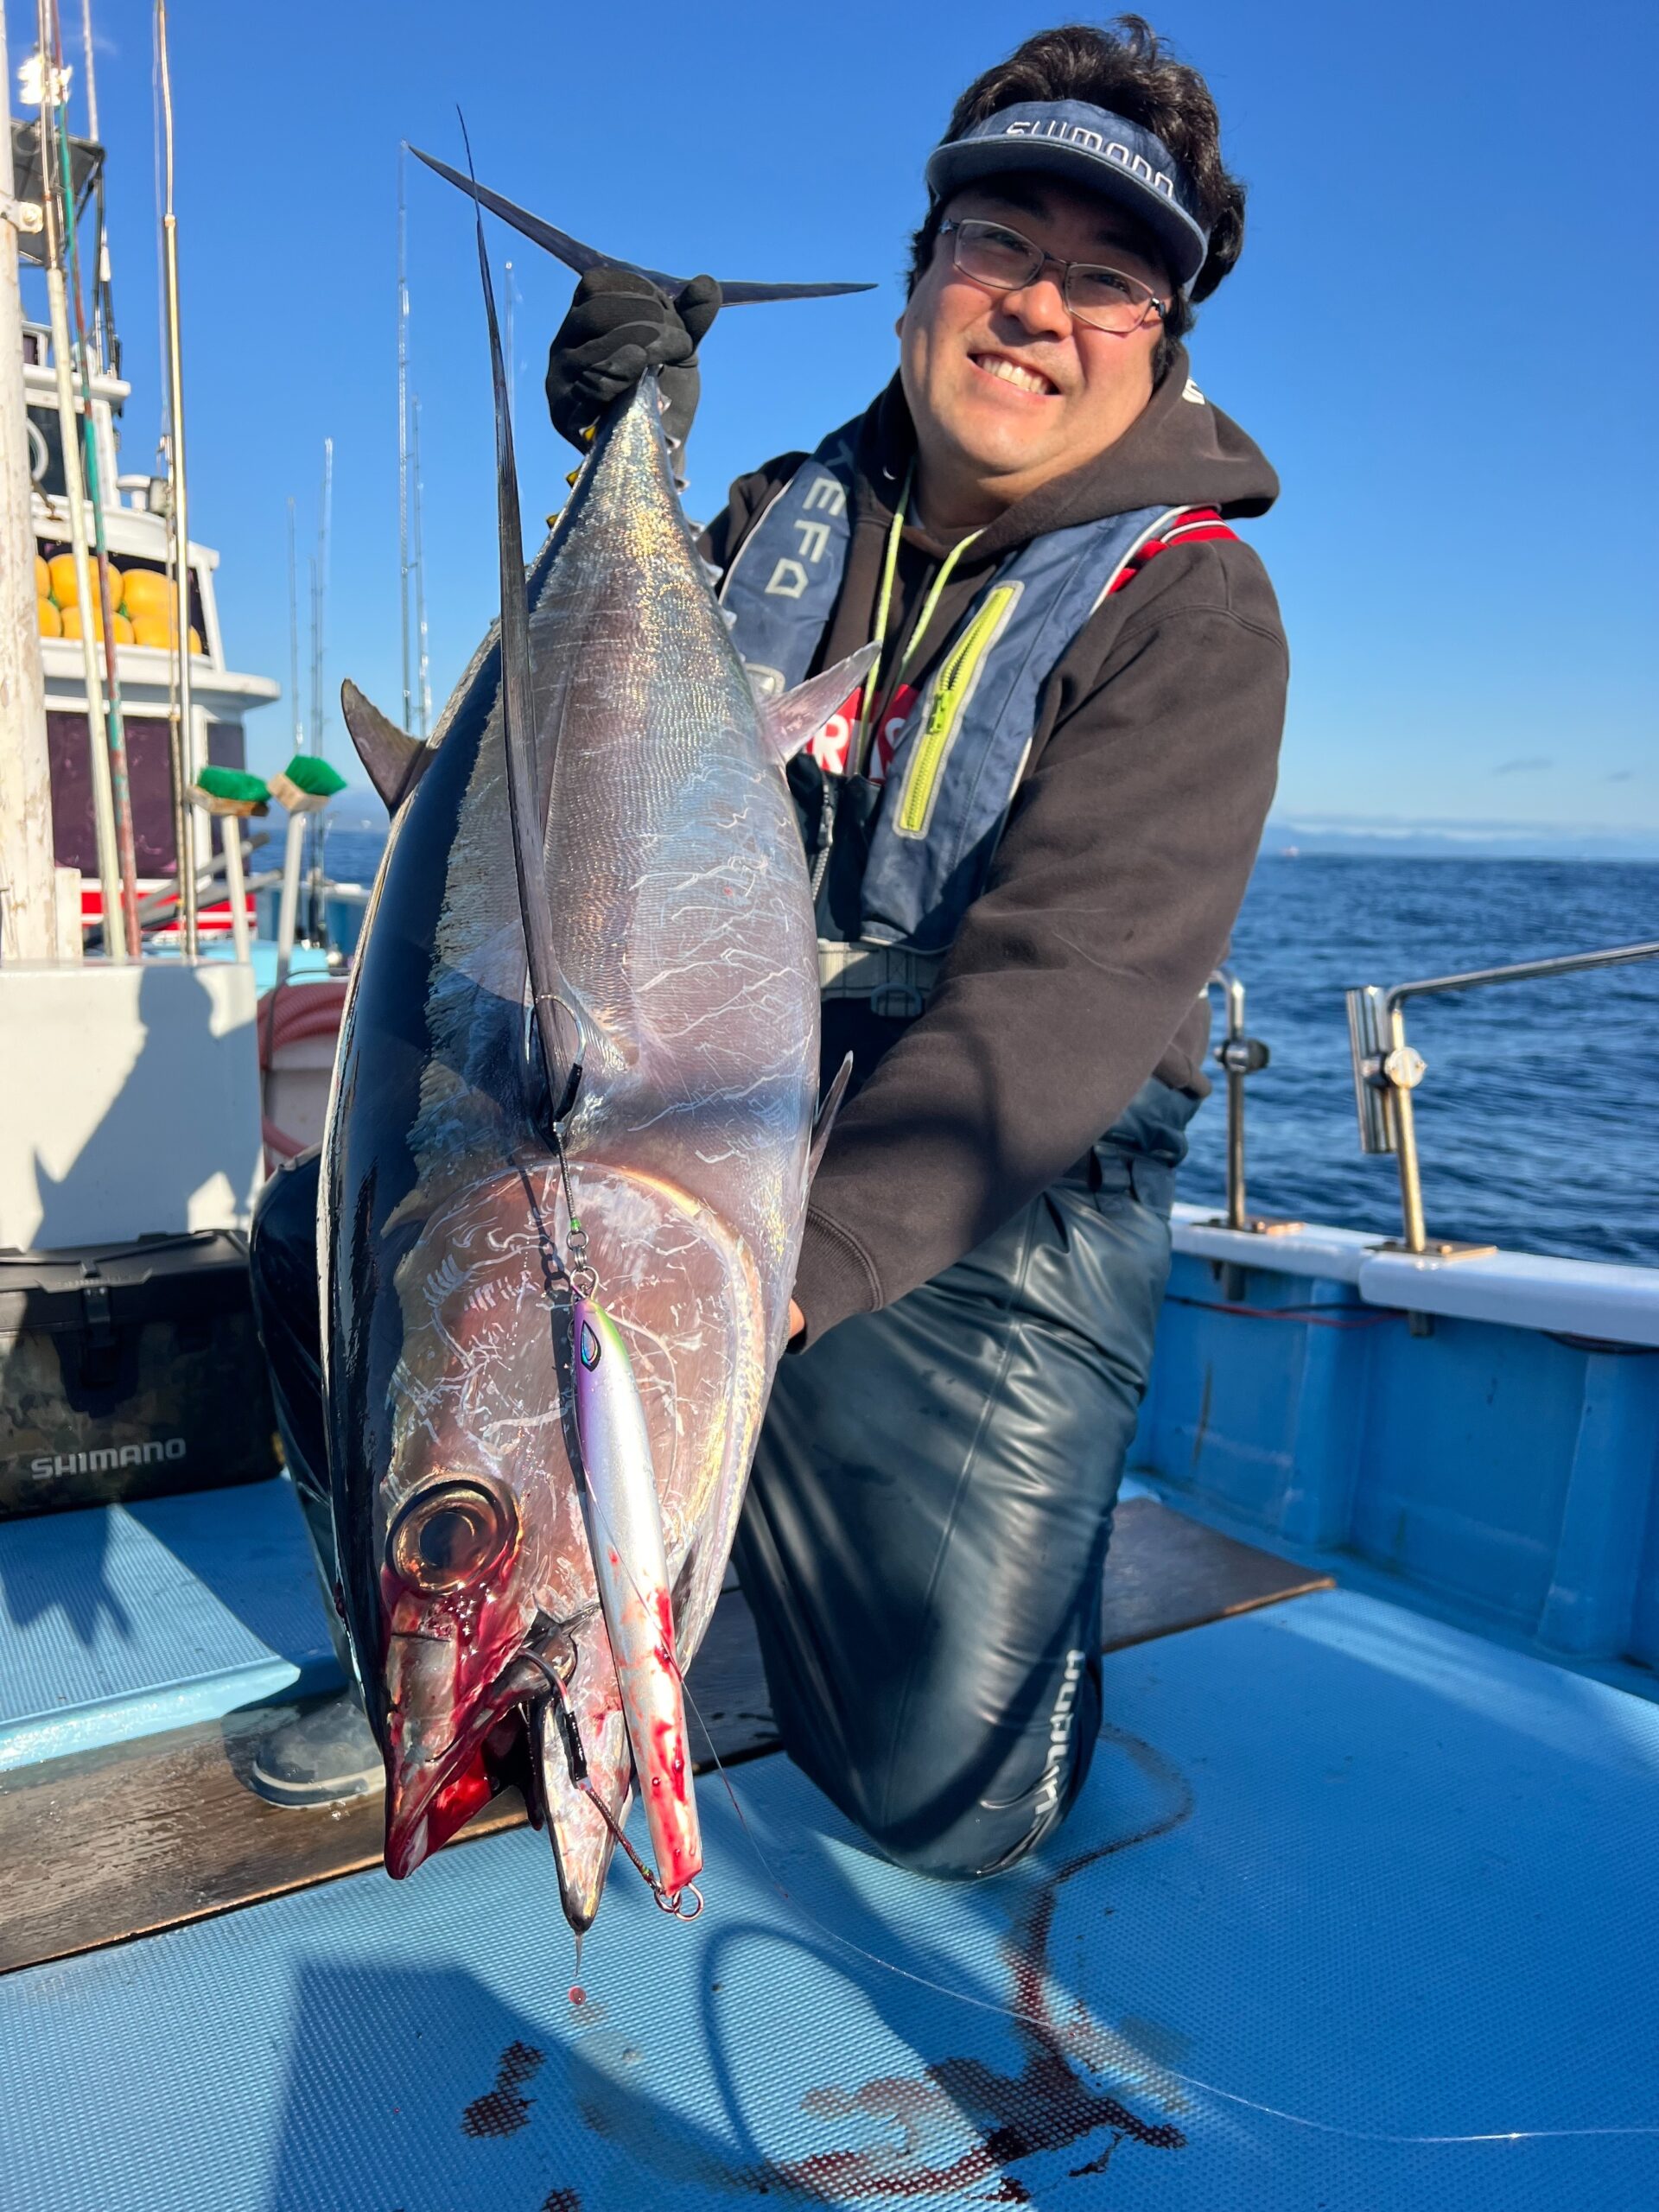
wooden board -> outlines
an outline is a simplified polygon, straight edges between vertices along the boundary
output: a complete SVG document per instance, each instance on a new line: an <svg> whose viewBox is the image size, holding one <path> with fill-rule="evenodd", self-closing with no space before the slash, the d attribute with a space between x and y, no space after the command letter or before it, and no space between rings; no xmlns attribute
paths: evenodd
<svg viewBox="0 0 1659 2212"><path fill-rule="evenodd" d="M379 1791L336 1808L283 1808L266 1803L245 1786L254 1744L293 1708L257 1708L174 1732L17 1770L0 1779L0 1866L6 1876L7 1905L0 1923L0 1973L130 1938L368 1868L380 1860L385 1814ZM1115 1649L1320 1587L1330 1581L1209 1530L1148 1498L1121 1507L1105 1578L1106 1649ZM740 1591L728 1587L689 1676L697 1771L710 1766L709 1743L723 1762L740 1762L778 1748L753 1623ZM522 1801L509 1792L474 1819L456 1845L524 1820Z"/></svg>
<svg viewBox="0 0 1659 2212"><path fill-rule="evenodd" d="M1333 1586L1333 1579L1220 1534L1147 1497L1124 1501L1117 1509L1103 1585L1103 1648L1107 1652Z"/></svg>

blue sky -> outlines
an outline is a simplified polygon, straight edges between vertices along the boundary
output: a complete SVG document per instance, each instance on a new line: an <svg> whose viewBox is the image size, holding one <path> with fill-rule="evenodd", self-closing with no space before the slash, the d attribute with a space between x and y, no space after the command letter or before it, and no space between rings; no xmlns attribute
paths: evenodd
<svg viewBox="0 0 1659 2212"><path fill-rule="evenodd" d="M1591 0L1573 10L1465 0L1408 11L1295 0L1173 0L1154 21L1211 79L1230 162L1251 186L1249 245L1192 341L1198 382L1262 443L1285 480L1280 508L1250 530L1281 591L1295 665L1279 814L1659 829L1654 677L1656 333L1646 102L1659 65L1659 12L1646 0ZM708 513L730 477L855 411L890 373L906 233L921 210L921 166L961 85L1055 11L987 0L842 0L832 8L613 0L607 10L286 2L279 11L175 0L172 10L193 524L221 553L220 613L236 664L287 677L286 499L293 493L308 552L324 436L336 445L327 683L349 673L394 714L400 705L394 361L396 148L404 137L457 160L456 103L466 110L480 177L582 237L645 263L729 276L880 279L868 299L728 312L709 340L689 506ZM468 213L460 195L412 164L409 181L412 380L422 398L432 687L439 704L491 615L494 587L487 364ZM118 299L132 383L123 459L147 465L159 407L149 6L138 0L94 0ZM559 504L569 457L547 425L539 389L547 346L574 280L498 226L492 251L512 264L525 528ZM286 702L249 724L256 766L287 757ZM7 9L13 65L32 42L33 8ZM66 36L79 51L79 0L63 0ZM335 706L327 724L336 758L346 747Z"/></svg>

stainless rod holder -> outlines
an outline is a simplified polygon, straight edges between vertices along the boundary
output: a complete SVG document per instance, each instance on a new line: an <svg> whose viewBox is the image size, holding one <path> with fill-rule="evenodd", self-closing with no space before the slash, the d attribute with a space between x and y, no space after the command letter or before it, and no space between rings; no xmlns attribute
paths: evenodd
<svg viewBox="0 0 1659 2212"><path fill-rule="evenodd" d="M1448 1259L1491 1252L1495 1246L1429 1238L1426 1231L1413 1096L1427 1071L1427 1064L1407 1039L1403 1007L1413 998L1586 971L1659 957L1659 941L1646 942L1423 979L1388 988L1370 985L1350 988L1345 994L1361 1150L1372 1154L1393 1153L1398 1159L1403 1234L1399 1249Z"/></svg>
<svg viewBox="0 0 1659 2212"><path fill-rule="evenodd" d="M1220 988L1224 995L1227 1028L1212 1057L1227 1077L1227 1208L1224 1225L1236 1231L1264 1235L1286 1234L1300 1228L1303 1224L1251 1216L1248 1211L1245 1140L1245 1086L1248 1077L1269 1065L1270 1050L1263 1041L1249 1037L1246 1027L1246 993L1243 981L1230 966L1222 965L1213 972L1205 988Z"/></svg>

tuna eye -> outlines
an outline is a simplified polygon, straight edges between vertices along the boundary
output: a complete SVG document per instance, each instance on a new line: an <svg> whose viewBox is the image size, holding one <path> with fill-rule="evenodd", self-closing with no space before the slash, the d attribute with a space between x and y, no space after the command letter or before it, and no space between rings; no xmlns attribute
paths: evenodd
<svg viewBox="0 0 1659 2212"><path fill-rule="evenodd" d="M457 1481L440 1484L416 1497L401 1511L388 1535L387 1554L394 1572L410 1587L429 1594L452 1591L480 1579L507 1553L517 1534L515 1518L508 1503L479 1484Z"/></svg>

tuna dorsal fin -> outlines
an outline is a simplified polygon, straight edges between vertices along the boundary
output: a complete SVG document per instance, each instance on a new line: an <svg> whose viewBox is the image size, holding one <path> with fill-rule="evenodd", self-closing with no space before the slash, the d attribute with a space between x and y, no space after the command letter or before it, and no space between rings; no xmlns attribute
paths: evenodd
<svg viewBox="0 0 1659 2212"><path fill-rule="evenodd" d="M341 684L342 713L353 744L376 791L393 814L429 763L432 749L401 729L382 713L349 678Z"/></svg>
<svg viewBox="0 0 1659 2212"><path fill-rule="evenodd" d="M872 643L826 671L761 706L762 732L781 767L817 734L859 687L875 661L879 647Z"/></svg>
<svg viewBox="0 0 1659 2212"><path fill-rule="evenodd" d="M813 1132L808 1160L808 1186L814 1180L841 1106L844 1100L853 1071L854 1057L850 1051L844 1058L822 1100Z"/></svg>
<svg viewBox="0 0 1659 2212"><path fill-rule="evenodd" d="M689 280L613 257L588 245L416 147L409 149L429 168L580 274L598 267L626 270L643 276L673 297ZM852 294L875 289L869 283L770 283L741 280L721 283L721 303L727 305L804 299Z"/></svg>

